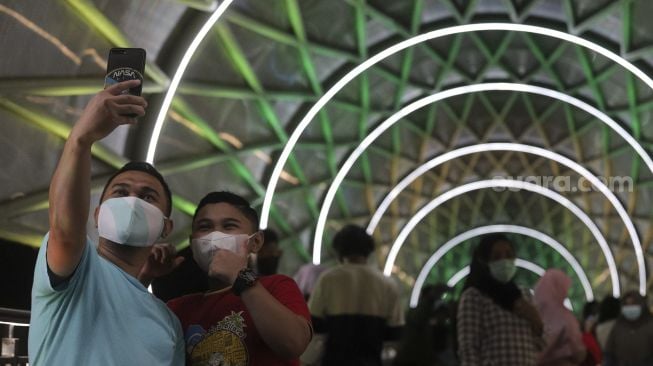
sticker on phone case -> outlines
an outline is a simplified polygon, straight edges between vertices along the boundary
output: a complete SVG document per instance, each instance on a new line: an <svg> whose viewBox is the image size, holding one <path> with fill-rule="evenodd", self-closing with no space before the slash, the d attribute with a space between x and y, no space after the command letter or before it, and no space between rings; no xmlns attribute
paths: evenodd
<svg viewBox="0 0 653 366"><path fill-rule="evenodd" d="M138 79L142 83L144 79L142 74L138 70L128 67L121 67L111 71L106 75L105 80L105 88L112 85L120 82L134 79ZM141 87L142 84L137 87L132 89L137 90ZM125 93L129 93L131 89L122 92Z"/></svg>

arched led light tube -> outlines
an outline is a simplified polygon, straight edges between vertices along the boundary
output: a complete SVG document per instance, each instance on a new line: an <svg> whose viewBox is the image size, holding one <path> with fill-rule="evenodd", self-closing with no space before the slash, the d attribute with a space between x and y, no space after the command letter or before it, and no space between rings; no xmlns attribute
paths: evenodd
<svg viewBox="0 0 653 366"><path fill-rule="evenodd" d="M529 25L506 23L479 23L450 27L421 34L398 43L380 52L357 66L339 80L314 104L292 133L279 158L271 175L263 205L261 219L261 227L266 228L273 195L284 165L300 136L320 110L343 88L356 77L379 62L405 49L426 41L452 35L471 32L490 31L508 31L532 33L560 39L589 49L617 63L631 72L653 90L653 81L648 75L631 63L618 55L594 43L579 37L566 33L542 27ZM649 168L653 168L653 161Z"/></svg>
<svg viewBox="0 0 653 366"><path fill-rule="evenodd" d="M334 84L309 110L298 124L286 143L279 157L269 180L262 208L260 226L263 229L267 227L272 200L279 178L292 150L304 131L321 109L341 90L351 81L371 67L394 54L423 42L447 36L471 32L496 31L506 31L532 33L555 38L587 48L617 63L632 73L653 90L653 81L647 74L625 59L609 50L597 44L577 36L544 27L530 25L507 23L479 23L450 27L432 31L412 37L387 48L363 62L350 71ZM649 169L653 172L653 163L644 150L629 134L628 141L643 159Z"/></svg>
<svg viewBox="0 0 653 366"><path fill-rule="evenodd" d="M572 202L560 194L550 189L528 182L506 179L491 179L478 181L459 186L443 193L421 208L417 212L406 224L402 229L392 246L387 257L384 269L384 275L390 276L397 256L405 240L419 222L428 214L442 204L456 197L476 190L492 188L504 188L521 189L542 195L555 201L569 210L585 224L596 240L604 253L610 274L612 284L613 296L620 297L620 287L616 263L608 245L605 239L598 228L588 215Z"/></svg>
<svg viewBox="0 0 653 366"><path fill-rule="evenodd" d="M455 88L433 94L416 101L406 106L391 116L369 133L366 137L354 150L342 165L328 189L319 214L315 232L313 250L313 264L320 264L322 240L329 209L334 199L338 188L355 162L368 146L372 144L381 134L404 117L423 107L447 98L474 92L493 91L512 91L544 95L573 105L587 112L606 124L629 143L653 173L653 162L639 143L622 128L619 124L604 113L577 98L549 89L525 84L513 83L486 83ZM644 264L644 257L641 245L635 245L634 249L638 266L640 281L640 293L644 294L646 290L646 270ZM635 232L634 227L626 228ZM630 239L638 240L636 236Z"/></svg>
<svg viewBox="0 0 653 366"><path fill-rule="evenodd" d="M398 183L380 203L367 228L367 232L372 235L382 217L392 202L402 191L423 174L446 162L468 155L490 151L509 151L527 153L543 157L557 162L573 170L582 176L594 186L605 196L615 209L623 222L637 254L637 248L641 248L641 243L633 222L629 215L615 194L599 179L588 170L576 162L564 156L549 150L538 147L516 143L483 143L453 150L438 156L423 164L409 174ZM640 269L645 269L643 254L637 257L639 271L639 291L645 294L647 281L645 272Z"/></svg>
<svg viewBox="0 0 653 366"><path fill-rule="evenodd" d="M155 124L148 147L146 161L150 163L154 163L154 158L156 151L159 138L169 109L175 94L188 65L197 49L205 37L217 21L234 0L223 0L206 22L200 29L184 54L177 68L169 86L156 119Z"/></svg>
<svg viewBox="0 0 653 366"><path fill-rule="evenodd" d="M536 274L541 277L544 274L545 270L541 267L536 264L529 261L523 259L517 258L515 262L516 266L530 271ZM469 274L470 270L469 266L466 266L458 272L451 277L447 283L448 287L454 287L464 278ZM564 302L565 307L566 307L573 312L573 307L568 297Z"/></svg>
<svg viewBox="0 0 653 366"><path fill-rule="evenodd" d="M568 251L566 247L551 237L537 230L523 226L513 225L488 225L469 230L454 237L438 248L425 264L422 268L415 282L410 298L410 306L413 307L417 306L422 288L430 272L437 264L444 255L459 245L470 239L489 233L515 233L533 238L549 246L563 257L568 263L578 277L583 288L588 302L594 300L594 294L589 280L584 270L572 254Z"/></svg>

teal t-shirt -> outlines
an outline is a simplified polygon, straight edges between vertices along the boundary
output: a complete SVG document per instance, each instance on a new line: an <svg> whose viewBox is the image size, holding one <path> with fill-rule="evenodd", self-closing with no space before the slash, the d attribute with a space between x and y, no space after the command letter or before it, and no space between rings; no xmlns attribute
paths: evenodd
<svg viewBox="0 0 653 366"><path fill-rule="evenodd" d="M48 234L42 243L37 260L32 291L32 307L28 346L30 365L62 365L114 365L118 366L139 365L183 365L185 361L183 335L179 321L163 302L154 297L138 280L99 255L95 247L88 239L81 260L72 277L55 288L51 287L46 260L46 250Z"/></svg>

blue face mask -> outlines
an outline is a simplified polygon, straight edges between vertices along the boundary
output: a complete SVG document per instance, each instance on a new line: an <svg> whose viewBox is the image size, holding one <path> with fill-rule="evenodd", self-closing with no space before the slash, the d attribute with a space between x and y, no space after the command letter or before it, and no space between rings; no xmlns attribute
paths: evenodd
<svg viewBox="0 0 653 366"><path fill-rule="evenodd" d="M98 232L100 237L107 239L115 243L139 247L145 247L153 245L161 236L163 232L165 217L159 208L147 202L136 197L125 197L111 198L106 200L101 204L98 217Z"/></svg>
<svg viewBox="0 0 653 366"><path fill-rule="evenodd" d="M498 260L491 262L488 264L490 272L493 278L498 281L502 283L508 283L514 276L516 272L516 267L514 259L504 259L502 260Z"/></svg>
<svg viewBox="0 0 653 366"><path fill-rule="evenodd" d="M640 305L623 305L621 311L622 311L622 315L628 320L633 321L637 320L641 315L642 310Z"/></svg>

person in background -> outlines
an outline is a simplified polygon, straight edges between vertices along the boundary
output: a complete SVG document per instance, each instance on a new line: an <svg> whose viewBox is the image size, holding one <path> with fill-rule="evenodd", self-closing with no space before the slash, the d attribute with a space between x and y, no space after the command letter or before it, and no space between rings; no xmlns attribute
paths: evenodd
<svg viewBox="0 0 653 366"><path fill-rule="evenodd" d="M485 364L507 366L535 366L537 353L542 344L542 337L543 324L535 307L525 299L521 291L512 279L516 272L515 261L516 255L513 245L504 234L486 234L481 239L473 254L470 269L459 304L457 316L457 331L460 366L476 366Z"/></svg>
<svg viewBox="0 0 653 366"><path fill-rule="evenodd" d="M589 301L584 305L582 314L583 318L582 322L583 326L582 335L583 343L587 351L586 359L579 365L584 366L597 366L601 364L602 358L601 348L596 338L596 327L598 323L599 303L596 301Z"/></svg>
<svg viewBox="0 0 653 366"><path fill-rule="evenodd" d="M182 365L184 361L184 344L179 322L165 304L150 294L137 278L147 261L153 244L170 233L173 227L170 217L172 206L170 189L159 172L150 164L143 162L128 162L110 178L105 186L94 214L99 236L97 243L91 240L86 229L90 206L91 150L94 144L108 135L120 125L135 124L137 120L126 115L144 116L147 103L142 97L125 94L127 90L140 85L138 79L110 85L91 99L71 131L52 179L49 192L49 210L50 228L42 243L35 268L32 297L31 328L29 334L29 364L38 365Z"/></svg>
<svg viewBox="0 0 653 366"><path fill-rule="evenodd" d="M279 262L284 250L280 250L278 235L274 230L269 228L262 231L264 239L262 247L256 255L256 270L258 275L265 276L276 274L278 272Z"/></svg>
<svg viewBox="0 0 653 366"><path fill-rule="evenodd" d="M193 255L190 246L183 249L177 253L174 247L162 244L157 245L149 259L148 264L150 268L156 268L160 258L174 258L178 261L178 265L171 273L168 269L164 269L162 274L154 274L155 278L150 279L153 293L160 299L166 302L172 299L189 294L208 291L208 284L209 280L207 274L203 271L199 267L192 257ZM150 269L150 273L155 270ZM149 283L145 279L144 283Z"/></svg>
<svg viewBox="0 0 653 366"><path fill-rule="evenodd" d="M611 296L606 296L600 304L598 322L596 329L596 335L601 349L605 349L607 342L609 336L615 323L621 312L621 304L619 299Z"/></svg>
<svg viewBox="0 0 653 366"><path fill-rule="evenodd" d="M321 265L316 265L312 263L306 263L301 266L297 271L293 277L302 292L305 299L307 303L319 277L328 267Z"/></svg>
<svg viewBox="0 0 653 366"><path fill-rule="evenodd" d="M420 300L416 308L410 309L406 318L406 323L393 365L398 366L448 366L457 364L454 348L455 338L455 311L449 302L442 297L447 293L451 296L451 288L443 284L425 286L420 295Z"/></svg>
<svg viewBox="0 0 653 366"><path fill-rule="evenodd" d="M653 319L647 307L645 298L635 291L631 291L623 295L621 305L621 315L616 321L604 349L604 366L648 366L653 365Z"/></svg>
<svg viewBox="0 0 653 366"><path fill-rule="evenodd" d="M382 366L381 355L384 341L395 341L399 339L400 331L404 323L403 313L397 289L394 284L379 271L367 263L368 258L375 248L374 240L361 226L347 225L334 236L332 246L337 253L340 264L324 272L320 277L309 300L309 308L312 315L316 333L327 335L321 360L321 366Z"/></svg>
<svg viewBox="0 0 653 366"><path fill-rule="evenodd" d="M197 293L170 300L167 304L179 318L185 333L187 365L197 366L214 365L283 366L299 366L299 357L305 350L312 336L312 330L309 311L301 293L292 278L282 275L258 276L248 265L250 256L258 252L263 244L263 234L258 229L258 216L247 200L233 193L220 191L208 193L199 203L192 220L192 232L190 238L193 259L209 278L209 292ZM174 263L170 258L175 254L170 252L159 259L162 265ZM142 278L155 277L150 274Z"/></svg>
<svg viewBox="0 0 653 366"><path fill-rule="evenodd" d="M534 292L534 301L544 324L545 347L538 357L538 366L569 366L578 365L586 358L586 349L583 343L582 335L579 323L571 311L563 305L571 286L571 278L559 269L548 269L535 285Z"/></svg>

